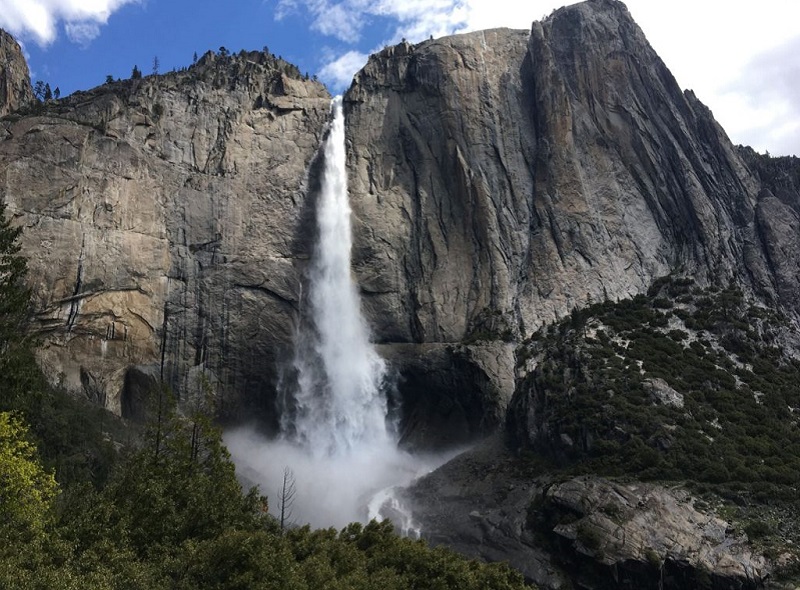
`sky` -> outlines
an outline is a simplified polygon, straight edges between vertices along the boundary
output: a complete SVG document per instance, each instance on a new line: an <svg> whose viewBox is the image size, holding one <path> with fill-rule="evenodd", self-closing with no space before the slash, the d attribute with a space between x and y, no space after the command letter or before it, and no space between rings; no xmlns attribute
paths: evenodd
<svg viewBox="0 0 800 590"><path fill-rule="evenodd" d="M565 2L561 0L181 0L0 0L0 26L14 35L23 46L33 78L59 88L62 96L103 83L107 76L128 78L135 64L145 74L152 73L156 57L160 73L192 64L193 55L225 46L230 52L267 48L327 84L332 93L342 92L370 53L404 38L414 43L430 37L502 26L525 30ZM757 3L725 0L627 0L630 12L683 88L693 89L700 100L709 106L734 143L742 143L773 155L800 155L800 4L799 0L761 0Z"/></svg>

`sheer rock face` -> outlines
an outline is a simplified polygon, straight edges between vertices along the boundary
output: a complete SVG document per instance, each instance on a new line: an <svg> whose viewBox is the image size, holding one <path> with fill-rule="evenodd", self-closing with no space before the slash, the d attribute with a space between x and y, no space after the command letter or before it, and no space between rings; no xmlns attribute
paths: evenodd
<svg viewBox="0 0 800 590"><path fill-rule="evenodd" d="M353 266L372 331L400 375L399 392L419 401L406 405L408 440L454 442L487 432L501 421L504 405L513 392L514 341L586 302L641 293L654 278L677 269L702 281L731 279L797 310L800 289L797 193L788 201L752 174L707 110L690 92L683 93L620 2L592 0L559 10L527 31L499 29L386 48L371 58L346 95L348 147L355 241ZM222 58L210 54L186 72L115 83L46 104L38 115L6 117L0 124L0 195L23 226L44 346L41 357L51 376L117 410L133 412L146 383L162 377L181 391L196 391L201 371L236 399L270 401L276 389L279 357L288 355L313 228L313 200L306 188L319 180L312 161L324 133L329 97L319 84L288 75L289 64L259 53ZM461 367L458 379L445 376L450 367ZM441 394L434 404L425 394L435 388Z"/></svg>
<svg viewBox="0 0 800 590"><path fill-rule="evenodd" d="M763 191L707 108L690 91L682 92L622 3L611 0L593 0L558 10L527 32L499 29L392 47L372 56L347 93L351 183L358 246L354 266L365 295L365 307L382 342L456 342L479 335L491 340L528 335L541 325L591 301L622 298L644 291L653 279L675 270L694 275L699 282L735 280L768 299L777 300L797 310L797 214Z"/></svg>
<svg viewBox="0 0 800 590"><path fill-rule="evenodd" d="M314 206L305 199L307 172L324 133L331 98L320 84L288 77L286 63L259 52L224 58L209 53L188 71L114 83L46 105L41 114L0 122L0 195L23 228L23 249L29 260L39 330L44 338L40 359L53 380L85 393L115 411L135 416L149 385L161 378L184 394L219 385L228 399L265 400L275 391L277 356L290 350L303 264L308 255L308 217Z"/></svg>
<svg viewBox="0 0 800 590"><path fill-rule="evenodd" d="M18 43L5 31L0 30L0 116L4 116L32 102L33 97L28 67Z"/></svg>

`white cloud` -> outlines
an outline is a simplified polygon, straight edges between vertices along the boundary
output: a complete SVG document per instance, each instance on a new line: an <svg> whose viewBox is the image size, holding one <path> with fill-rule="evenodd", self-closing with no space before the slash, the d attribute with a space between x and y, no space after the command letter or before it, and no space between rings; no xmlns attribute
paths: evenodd
<svg viewBox="0 0 800 590"><path fill-rule="evenodd" d="M94 22L88 22L84 21L75 23L69 22L65 23L65 30L68 37L72 42L85 46L87 45L100 34L100 28L98 24Z"/></svg>
<svg viewBox="0 0 800 590"><path fill-rule="evenodd" d="M694 89L699 99L709 106L734 143L741 143L775 154L800 154L800 103L796 100L800 89L800 40L796 25L800 18L800 3L790 0L761 0L757 6L745 3L698 2L694 0L674 0L669 3L656 3L645 0L629 0L628 5L634 17L682 87Z"/></svg>
<svg viewBox="0 0 800 590"><path fill-rule="evenodd" d="M350 10L342 4L334 4L327 7L323 15L317 17L312 25L313 29L325 35L334 37L342 41L350 43L354 43L358 41L360 37L360 33L365 23L365 15L356 11Z"/></svg>
<svg viewBox="0 0 800 590"><path fill-rule="evenodd" d="M0 26L21 39L32 39L40 45L45 46L53 42L57 36L58 22L64 22L67 35L73 41L86 44L99 34L100 25L105 24L112 13L125 4L137 3L141 0L0 0Z"/></svg>
<svg viewBox="0 0 800 590"><path fill-rule="evenodd" d="M470 7L468 1L460 0L411 0L400 2L396 0L382 0L375 5L376 14L396 19L398 23L394 38L389 41L396 41L403 37L414 42L420 41L432 35L436 37L457 32L469 27L469 17Z"/></svg>
<svg viewBox="0 0 800 590"><path fill-rule="evenodd" d="M797 99L800 94L800 35L781 45L759 53L741 65L733 78L719 88L719 97L715 113L732 137L747 137L750 145L761 152L768 150L777 154L793 153L800 154L800 104Z"/></svg>
<svg viewBox="0 0 800 590"><path fill-rule="evenodd" d="M319 73L321 80L330 86L335 92L348 87L352 81L353 75L366 63L368 56L367 54L352 50L327 62L322 68Z"/></svg>

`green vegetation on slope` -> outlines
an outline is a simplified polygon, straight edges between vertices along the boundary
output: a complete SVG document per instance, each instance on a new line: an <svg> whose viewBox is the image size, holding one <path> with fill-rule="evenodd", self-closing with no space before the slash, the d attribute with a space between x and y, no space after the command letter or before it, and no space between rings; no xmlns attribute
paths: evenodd
<svg viewBox="0 0 800 590"><path fill-rule="evenodd" d="M172 410L157 424L151 425L141 445L119 461L105 485L99 490L88 484L73 483L54 504L49 500L55 490L42 484L41 501L26 503L25 520L34 523L24 541L18 537L19 524L0 519L0 587L11 589L61 589L185 589L204 588L227 589L352 589L363 588L510 589L525 588L520 575L504 565L470 561L442 548L430 549L426 543L397 536L389 522L351 525L342 530L312 530L307 527L282 532L275 519L267 515L267 501L254 490L243 494L219 431L202 414L182 419ZM6 494L28 481L32 472L43 483L53 482L32 456L26 456L19 477L0 479L0 500L6 509ZM0 461L6 448L0 444Z"/></svg>
<svg viewBox="0 0 800 590"><path fill-rule="evenodd" d="M540 424L534 447L562 465L582 464L586 468L609 475L633 474L644 479L691 479L703 482L796 485L800 482L800 437L795 410L800 408L800 362L786 355L776 341L783 319L767 309L747 304L738 288L696 290L687 279L656 283L650 294L617 303L602 303L574 313L568 320L551 327L524 347L524 356L538 356L538 364L521 387L534 391Z"/></svg>

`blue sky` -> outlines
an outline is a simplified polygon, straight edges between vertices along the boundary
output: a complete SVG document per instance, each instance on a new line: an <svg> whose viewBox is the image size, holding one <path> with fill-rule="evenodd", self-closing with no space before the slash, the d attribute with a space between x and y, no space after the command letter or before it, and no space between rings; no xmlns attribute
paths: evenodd
<svg viewBox="0 0 800 590"><path fill-rule="evenodd" d="M62 95L101 84L107 76L128 77L135 64L146 74L151 72L157 55L161 72L190 65L193 55L224 46L232 52L269 47L270 51L296 64L301 71L318 76L334 93L342 91L370 53L405 37L411 42L452 33L501 26L524 29L565 2L554 0L226 0L0 0L0 26L13 34L23 45L33 77L60 88ZM709 106L735 143L743 143L774 154L800 154L800 12L798 0L760 0L755 10L750 3L721 0L628 0L629 9L683 88L693 88L700 99Z"/></svg>

